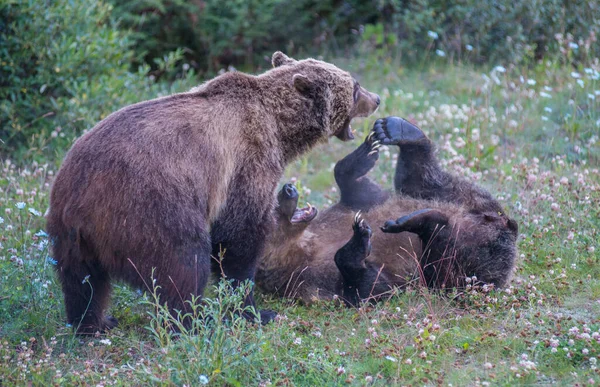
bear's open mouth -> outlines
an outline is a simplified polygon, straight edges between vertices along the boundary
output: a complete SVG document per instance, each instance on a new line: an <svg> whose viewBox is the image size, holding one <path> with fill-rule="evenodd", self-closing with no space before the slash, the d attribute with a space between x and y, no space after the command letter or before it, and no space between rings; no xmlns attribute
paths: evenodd
<svg viewBox="0 0 600 387"><path fill-rule="evenodd" d="M317 208L312 206L308 202L308 206L303 208L297 208L294 213L290 220L291 223L300 223L309 222L313 220L316 216L318 212Z"/></svg>
<svg viewBox="0 0 600 387"><path fill-rule="evenodd" d="M336 137L343 141L346 141L354 139L354 136L352 131L351 122L351 118L349 117L344 123L341 130L336 133L335 134Z"/></svg>

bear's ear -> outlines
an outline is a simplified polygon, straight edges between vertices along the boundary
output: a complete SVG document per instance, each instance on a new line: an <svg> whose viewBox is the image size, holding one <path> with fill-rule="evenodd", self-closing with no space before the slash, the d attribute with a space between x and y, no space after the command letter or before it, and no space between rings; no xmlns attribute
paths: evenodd
<svg viewBox="0 0 600 387"><path fill-rule="evenodd" d="M272 56L272 63L273 67L278 67L284 65L292 64L296 62L294 59L287 56L283 53L279 51L276 51Z"/></svg>
<svg viewBox="0 0 600 387"><path fill-rule="evenodd" d="M311 94L314 87L313 83L309 80L309 78L304 75L300 74L295 74L293 77L293 82L294 86L301 94L305 94L306 95Z"/></svg>

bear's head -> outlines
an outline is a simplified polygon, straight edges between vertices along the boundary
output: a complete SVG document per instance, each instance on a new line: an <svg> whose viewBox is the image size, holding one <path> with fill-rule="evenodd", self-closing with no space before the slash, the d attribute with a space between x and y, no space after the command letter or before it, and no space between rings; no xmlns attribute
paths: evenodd
<svg viewBox="0 0 600 387"><path fill-rule="evenodd" d="M305 97L312 99L322 113L322 123L328 131L330 136L335 136L344 141L354 138L351 126L351 120L356 117L367 117L376 111L380 103L380 97L376 94L370 92L359 85L349 72L344 71L329 63L313 59L295 60L278 51L273 54L272 61L273 67L280 68L290 75L290 80L297 91Z"/></svg>

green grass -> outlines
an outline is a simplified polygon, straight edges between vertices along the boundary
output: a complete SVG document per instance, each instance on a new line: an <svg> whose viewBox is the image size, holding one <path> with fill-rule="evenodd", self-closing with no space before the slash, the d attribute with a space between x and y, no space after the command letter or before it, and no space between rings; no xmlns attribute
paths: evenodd
<svg viewBox="0 0 600 387"><path fill-rule="evenodd" d="M259 306L280 311L280 319L263 328L234 318L223 318L223 306L236 300L235 296L225 296L222 288L209 292L211 298L220 294L223 300L196 306L213 317L213 322L175 340L164 326L166 318L151 296L122 285L115 286L111 311L120 321L120 327L103 336L80 341L65 324L61 290L49 259L42 214L47 209L49 189L59 159L43 164L3 161L0 176L0 385L200 385L205 382L216 385L496 385L537 384L584 385L600 382L596 363L600 349L600 234L600 81L582 67L577 70L581 78L573 78L573 67L562 68L551 61L526 68L510 66L504 71L432 63L420 71L384 64L385 69L362 72L359 62L339 62L341 66L358 72L361 84L381 95L383 103L376 116L399 115L417 122L438 145L440 157L446 169L474 179L494 193L510 214L518 220L520 229L518 271L509 289L486 292L479 288L446 297L420 288L411 289L377 305L353 310L327 301L309 307L259 294ZM332 140L289 167L284 180L297 180L303 200L323 208L338 200L332 173L333 164L356 146L368 132L374 118L354 121L358 139L351 144ZM390 187L396 151L383 149L373 177Z"/></svg>

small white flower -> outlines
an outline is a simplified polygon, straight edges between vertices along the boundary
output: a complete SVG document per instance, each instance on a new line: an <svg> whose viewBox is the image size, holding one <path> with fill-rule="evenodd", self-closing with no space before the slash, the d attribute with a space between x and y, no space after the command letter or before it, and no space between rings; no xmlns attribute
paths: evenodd
<svg viewBox="0 0 600 387"><path fill-rule="evenodd" d="M574 42L569 42L569 48L573 49L575 50L579 48L578 44Z"/></svg>
<svg viewBox="0 0 600 387"><path fill-rule="evenodd" d="M594 100L595 100L595 95L590 93L587 94L587 95L589 99Z"/></svg>
<svg viewBox="0 0 600 387"><path fill-rule="evenodd" d="M582 76L577 72L571 72L571 76L576 79L578 79Z"/></svg>
<svg viewBox="0 0 600 387"><path fill-rule="evenodd" d="M302 339L299 337L298 337L294 339L293 343L296 345L301 345L302 343Z"/></svg>
<svg viewBox="0 0 600 387"><path fill-rule="evenodd" d="M432 31L428 31L428 33L427 33L430 38L434 40L437 40L439 36L438 35L436 32Z"/></svg>
<svg viewBox="0 0 600 387"><path fill-rule="evenodd" d="M552 98L551 94L550 94L546 92L542 91L541 93L540 91L540 96L544 98Z"/></svg>
<svg viewBox="0 0 600 387"><path fill-rule="evenodd" d="M392 362L397 362L397 359L395 357L391 356L387 355L389 356L384 357L388 360Z"/></svg>
<svg viewBox="0 0 600 387"><path fill-rule="evenodd" d="M502 73L505 73L506 71L506 69L502 66L499 65L494 68L494 71Z"/></svg>
<svg viewBox="0 0 600 387"><path fill-rule="evenodd" d="M465 47L467 51L471 51L473 50L473 46L469 44L468 43Z"/></svg>
<svg viewBox="0 0 600 387"><path fill-rule="evenodd" d="M443 50L437 49L436 51L436 55L440 56L441 57L445 57L446 55L446 54Z"/></svg>
<svg viewBox="0 0 600 387"><path fill-rule="evenodd" d="M528 79L527 82L529 85L533 85L532 86L536 84L536 81L533 79Z"/></svg>
<svg viewBox="0 0 600 387"><path fill-rule="evenodd" d="M0 217L0 224L3 224L4 222L4 218Z"/></svg>
<svg viewBox="0 0 600 387"><path fill-rule="evenodd" d="M113 343L108 339L103 339L98 342L104 345L110 346Z"/></svg>
<svg viewBox="0 0 600 387"><path fill-rule="evenodd" d="M28 208L29 213L31 213L33 215L37 216L41 216L41 212L40 212L35 209L30 207L31 208Z"/></svg>
<svg viewBox="0 0 600 387"><path fill-rule="evenodd" d="M17 204L16 202L16 207L20 210L25 208L26 204L23 202L18 202Z"/></svg>
<svg viewBox="0 0 600 387"><path fill-rule="evenodd" d="M584 84L585 85L583 80L581 79L579 79L576 81L578 85L582 88L584 88Z"/></svg>
<svg viewBox="0 0 600 387"><path fill-rule="evenodd" d="M546 112L551 113L553 111L551 107L545 107L544 109Z"/></svg>
<svg viewBox="0 0 600 387"><path fill-rule="evenodd" d="M208 384L209 382L209 381L208 377L204 375L200 375L199 378L199 382L204 385Z"/></svg>

